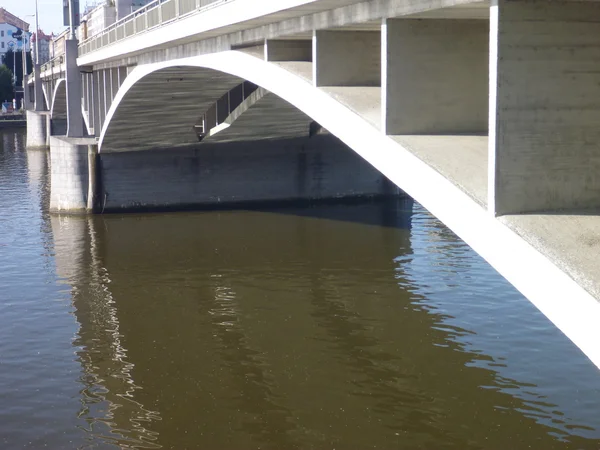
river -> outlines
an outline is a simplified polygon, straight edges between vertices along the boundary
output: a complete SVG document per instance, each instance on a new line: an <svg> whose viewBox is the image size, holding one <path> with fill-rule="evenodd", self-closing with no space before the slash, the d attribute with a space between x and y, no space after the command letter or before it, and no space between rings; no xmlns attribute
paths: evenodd
<svg viewBox="0 0 600 450"><path fill-rule="evenodd" d="M49 215L49 153L24 149L24 132L0 129L0 449L34 448L307 449L600 449L600 374L581 352L501 276L425 209L408 199L270 210L114 215L85 217Z"/></svg>

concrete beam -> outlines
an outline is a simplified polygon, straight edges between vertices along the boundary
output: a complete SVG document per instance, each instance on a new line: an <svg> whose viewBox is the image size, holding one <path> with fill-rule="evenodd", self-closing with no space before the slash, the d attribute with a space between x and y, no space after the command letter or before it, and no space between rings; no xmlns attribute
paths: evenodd
<svg viewBox="0 0 600 450"><path fill-rule="evenodd" d="M77 65L78 47L78 41L75 39L66 39L65 44L66 83L67 105L67 136L72 137L81 137L84 135L83 131L83 121L81 103L82 94L81 79L81 74Z"/></svg>
<svg viewBox="0 0 600 450"><path fill-rule="evenodd" d="M265 60L273 62L284 61L304 61L309 62L313 60L312 51L312 42L309 40L266 40L264 48L265 56Z"/></svg>
<svg viewBox="0 0 600 450"><path fill-rule="evenodd" d="M93 120L94 134L97 138L100 136L102 129L101 113L100 98L100 71L96 71L92 73L92 93Z"/></svg>
<svg viewBox="0 0 600 450"><path fill-rule="evenodd" d="M487 133L488 91L488 42L489 26L486 20L448 20L436 19L426 20L390 19L383 22L382 31L382 121L384 133L391 135L414 134Z"/></svg>
<svg viewBox="0 0 600 450"><path fill-rule="evenodd" d="M313 81L315 86L381 86L381 41L380 32L376 31L316 31L313 36Z"/></svg>
<svg viewBox="0 0 600 450"><path fill-rule="evenodd" d="M497 0L491 9L489 184L489 208L493 214L498 215L544 211L574 210L600 207L600 84L597 77L600 69L600 4L564 1L519 1Z"/></svg>

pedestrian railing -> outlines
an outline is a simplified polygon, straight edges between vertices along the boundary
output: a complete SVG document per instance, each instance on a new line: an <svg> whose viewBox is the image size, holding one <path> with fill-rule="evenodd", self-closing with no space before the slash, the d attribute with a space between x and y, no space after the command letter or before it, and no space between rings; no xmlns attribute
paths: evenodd
<svg viewBox="0 0 600 450"><path fill-rule="evenodd" d="M130 37L167 24L185 17L205 11L232 1L233 0L155 0L116 22L95 35L82 42L79 46L79 55L82 56Z"/></svg>
<svg viewBox="0 0 600 450"><path fill-rule="evenodd" d="M41 71L42 73L55 67L60 67L61 65L64 61L64 53L63 55L59 55L52 59L41 65Z"/></svg>

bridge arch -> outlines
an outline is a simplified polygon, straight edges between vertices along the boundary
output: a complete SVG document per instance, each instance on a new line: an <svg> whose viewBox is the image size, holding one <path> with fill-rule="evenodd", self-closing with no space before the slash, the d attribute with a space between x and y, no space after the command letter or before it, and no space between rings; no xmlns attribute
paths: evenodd
<svg viewBox="0 0 600 450"><path fill-rule="evenodd" d="M274 64L238 51L229 51L137 66L128 76L119 90L107 114L100 136L100 153L119 151L119 139L125 138L137 127L140 133L151 133L158 128L159 132L168 128L159 126L163 117L168 126L174 122L167 116L176 109L179 92L174 92L163 110L149 94L154 89L168 90L171 81L193 75L188 84L189 90L187 94L198 93L197 108L185 112L199 116L226 92L246 79L262 87L292 105L331 132L383 174L442 221L521 291L582 350L600 367L600 352L595 344L599 334L596 319L600 311L597 301L565 272L501 221L496 218L457 185L413 154L408 146L385 134L379 129L381 104L374 101L361 108L339 99L333 91L314 87L311 78L311 62L299 69L298 63L289 64L287 71L285 63ZM189 124L176 129L181 135L177 143L198 142ZM154 112L133 125L135 112L145 107Z"/></svg>
<svg viewBox="0 0 600 450"><path fill-rule="evenodd" d="M67 100L66 83L66 79L62 78L57 81L53 94L52 92L52 99L50 111L51 119L67 119Z"/></svg>

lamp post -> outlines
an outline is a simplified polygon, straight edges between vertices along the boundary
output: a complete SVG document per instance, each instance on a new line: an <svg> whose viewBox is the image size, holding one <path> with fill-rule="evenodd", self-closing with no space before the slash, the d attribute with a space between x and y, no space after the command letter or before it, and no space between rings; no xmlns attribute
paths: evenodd
<svg viewBox="0 0 600 450"><path fill-rule="evenodd" d="M27 71L26 46L28 42L31 50L31 34L27 31L23 30L22 41L22 58L23 74L22 78L23 98L23 109L27 109L30 105L29 92L29 87L26 81L28 76ZM36 16L33 14L24 16L24 18L32 17Z"/></svg>
<svg viewBox="0 0 600 450"><path fill-rule="evenodd" d="M40 70L41 69L39 61L39 26L38 1L36 0L35 3L35 15L36 29L35 33L36 40L34 72L35 104L35 111L44 111L44 105L43 94Z"/></svg>

